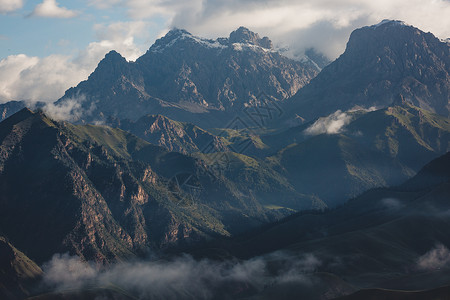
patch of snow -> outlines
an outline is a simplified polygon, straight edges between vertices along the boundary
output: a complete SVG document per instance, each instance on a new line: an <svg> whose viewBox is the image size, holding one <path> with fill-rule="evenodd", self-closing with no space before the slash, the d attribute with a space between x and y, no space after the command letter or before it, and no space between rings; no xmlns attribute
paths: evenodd
<svg viewBox="0 0 450 300"><path fill-rule="evenodd" d="M277 52L277 51L273 49L269 49L256 45L245 43L233 43L232 46L235 51L242 51L247 50L258 51L262 51L268 53L273 53Z"/></svg>
<svg viewBox="0 0 450 300"><path fill-rule="evenodd" d="M189 39L194 41L202 45L207 48L214 49L221 49L226 48L226 46L222 44L217 40L214 40L206 39L194 36L189 33L184 31L180 31L180 32L177 37L176 37L169 42L169 43L151 47L151 51L154 52L162 53L165 49L172 47L177 41Z"/></svg>
<svg viewBox="0 0 450 300"><path fill-rule="evenodd" d="M322 69L318 66L316 62L306 55L301 55L303 56L298 55L295 60L299 61L305 64L310 64L314 67L320 72Z"/></svg>
<svg viewBox="0 0 450 300"><path fill-rule="evenodd" d="M388 24L398 26L408 26L410 25L402 21L398 20L383 19L380 23L371 26L369 27L375 28L379 27L383 25Z"/></svg>
<svg viewBox="0 0 450 300"><path fill-rule="evenodd" d="M185 31L180 30L175 33L171 34L169 32L168 38L173 37L168 43L162 43L157 45L153 45L150 49L151 52L157 53L161 53L172 46L179 41L184 40L190 40L195 42L201 45L206 48L219 50L231 47L236 51L261 51L267 53L274 53L279 51L273 49L269 49L259 46L251 44L245 43L235 43L229 44L227 39L220 38L215 40L202 38L193 35Z"/></svg>

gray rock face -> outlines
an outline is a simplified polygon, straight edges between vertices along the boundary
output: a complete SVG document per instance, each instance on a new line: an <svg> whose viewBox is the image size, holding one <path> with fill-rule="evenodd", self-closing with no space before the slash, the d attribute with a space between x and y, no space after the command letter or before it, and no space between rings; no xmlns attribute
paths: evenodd
<svg viewBox="0 0 450 300"><path fill-rule="evenodd" d="M390 105L399 94L412 104L448 117L450 110L449 102L450 92L450 58L449 45L436 38L433 34L424 32L416 28L399 21L384 21L377 25L365 27L355 30L351 35L345 52L335 61L329 65L307 86L301 90L291 100L291 109L304 118L310 119L331 113L338 109L345 110L355 106L370 107L374 106L383 107Z"/></svg>
<svg viewBox="0 0 450 300"><path fill-rule="evenodd" d="M272 49L273 47L272 43L268 37L266 37L260 38L258 34L252 32L248 29L244 27L241 27L234 31L230 34L229 41L231 43L247 43L253 45L259 46L268 49Z"/></svg>
<svg viewBox="0 0 450 300"><path fill-rule="evenodd" d="M216 136L192 124L174 121L162 115L147 115L140 118L135 122L128 120L121 120L110 118L106 124L120 128L133 134L155 145L161 146L170 151L180 152L184 154L209 151L220 152L225 152L230 151L227 146L225 141L222 137Z"/></svg>

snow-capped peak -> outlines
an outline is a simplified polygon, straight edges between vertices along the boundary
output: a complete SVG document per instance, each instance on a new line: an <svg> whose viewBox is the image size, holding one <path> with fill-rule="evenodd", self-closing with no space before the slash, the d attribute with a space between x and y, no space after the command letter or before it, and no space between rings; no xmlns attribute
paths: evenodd
<svg viewBox="0 0 450 300"><path fill-rule="evenodd" d="M219 38L215 40L203 38L195 36L183 29L174 29L170 31L162 38L156 41L149 51L155 53L161 53L170 48L180 41L188 41L196 43L206 48L221 50L226 48L230 48L236 51L242 51L246 50L268 52L278 52L273 49L271 42L267 37L261 38L256 34L243 27L241 27L230 35L230 38Z"/></svg>
<svg viewBox="0 0 450 300"><path fill-rule="evenodd" d="M193 35L185 30L179 29L173 29L166 34L166 36L161 39L151 47L150 52L162 52L166 49L172 47L177 41L184 40L191 40L204 46L207 48L216 48L220 49L222 48L226 48L226 46L222 44L219 40L214 40L202 38Z"/></svg>

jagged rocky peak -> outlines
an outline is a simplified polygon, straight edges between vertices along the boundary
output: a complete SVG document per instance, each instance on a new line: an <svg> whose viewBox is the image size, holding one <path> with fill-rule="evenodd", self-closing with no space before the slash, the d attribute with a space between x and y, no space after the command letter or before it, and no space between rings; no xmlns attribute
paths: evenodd
<svg viewBox="0 0 450 300"><path fill-rule="evenodd" d="M168 43L177 39L184 37L193 37L193 35L189 32L183 29L175 28L173 28L163 37L160 40L161 42Z"/></svg>
<svg viewBox="0 0 450 300"><path fill-rule="evenodd" d="M106 71L106 73L109 73L115 71L118 65L119 66L125 64L127 64L127 60L120 54L114 50L111 50L110 52L106 54L104 58L100 61L95 71L100 70Z"/></svg>
<svg viewBox="0 0 450 300"><path fill-rule="evenodd" d="M258 34L253 32L246 28L241 26L230 34L229 41L231 43L239 43L250 44L262 47L267 49L271 49L273 48L272 41L267 37L260 38Z"/></svg>
<svg viewBox="0 0 450 300"><path fill-rule="evenodd" d="M106 54L104 58L100 61L97 67L94 71L88 78L101 82L105 82L105 80L110 80L117 77L124 73L128 66L128 61L120 54L116 50L112 50Z"/></svg>
<svg viewBox="0 0 450 300"><path fill-rule="evenodd" d="M226 46L221 39L214 40L198 37L193 35L189 32L183 29L173 28L175 29L170 30L166 35L159 39L150 47L149 52L158 52L162 53L165 49L173 48L172 46L176 45L180 41L184 41L188 40L189 41L207 48L215 49L219 48L223 48Z"/></svg>
<svg viewBox="0 0 450 300"><path fill-rule="evenodd" d="M266 49L273 49L271 40L267 37L262 38L257 34L244 27L241 27L231 33L229 38L225 38L209 39L196 36L183 29L175 28L171 30L163 37L157 40L154 45L150 48L150 52L162 52L166 49L172 48L172 46L176 45L179 41L183 41L187 40L194 43L210 49L222 49L236 43L241 44L256 46Z"/></svg>
<svg viewBox="0 0 450 300"><path fill-rule="evenodd" d="M104 58L100 63L107 61L118 62L122 61L126 62L126 60L121 54L114 50L112 50L106 54Z"/></svg>

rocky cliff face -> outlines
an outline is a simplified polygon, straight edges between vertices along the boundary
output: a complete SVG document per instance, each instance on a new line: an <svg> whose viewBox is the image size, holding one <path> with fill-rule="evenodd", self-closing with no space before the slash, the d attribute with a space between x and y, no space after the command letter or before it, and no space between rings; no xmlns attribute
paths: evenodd
<svg viewBox="0 0 450 300"><path fill-rule="evenodd" d="M210 229L202 230L201 220L193 221L200 226L192 224L193 216L187 217L172 202L163 199L171 196L157 175L147 163L131 162L125 159L126 151L120 148L111 148L100 143L95 138L103 139L102 130L98 131L56 123L39 113L23 110L3 122L1 128L0 165L1 191L0 202L1 228L21 249L25 249L30 256L38 262L48 260L53 253L68 251L85 259L107 262L144 253L149 250L167 247L204 236ZM126 136L114 136L114 132L105 130L115 144ZM225 230L218 228L210 231L225 234ZM157 152L163 149L151 148Z"/></svg>
<svg viewBox="0 0 450 300"><path fill-rule="evenodd" d="M108 119L108 124L114 127L118 127L131 133L153 144L161 146L170 151L180 152L186 154L196 152L224 152L228 151L227 142L224 138L212 134L192 124L174 121L162 115L146 115L134 122L130 120L120 120L112 118Z"/></svg>
<svg viewBox="0 0 450 300"><path fill-rule="evenodd" d="M213 118L209 112L236 112L248 105L257 104L262 93L274 100L282 100L290 97L317 75L319 69L311 62L300 62L286 58L273 49L271 42L267 37L261 38L255 33L242 27L230 34L229 38L210 40L197 37L183 30L175 29L154 43L147 52L135 62L128 62L116 52L112 51L100 62L96 70L90 75L88 80L80 83L77 87L69 89L63 98L58 101L60 105L72 99L81 100L85 113L84 119L91 119L113 116L122 119L127 118L135 120L146 114L162 113L178 120L192 121L196 115L206 118Z"/></svg>
<svg viewBox="0 0 450 300"><path fill-rule="evenodd" d="M415 105L448 117L450 110L449 102L450 96L450 48L448 44L439 40L433 34L424 32L412 26L407 25L399 21L384 21L377 25L365 27L355 30L351 35L345 52L335 61L329 65L307 86L301 90L291 99L290 108L304 118L309 119L328 114L339 109L343 110L358 106L368 108L373 106L380 107L388 106L400 94L408 101Z"/></svg>

